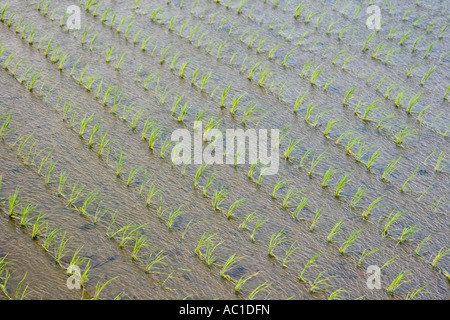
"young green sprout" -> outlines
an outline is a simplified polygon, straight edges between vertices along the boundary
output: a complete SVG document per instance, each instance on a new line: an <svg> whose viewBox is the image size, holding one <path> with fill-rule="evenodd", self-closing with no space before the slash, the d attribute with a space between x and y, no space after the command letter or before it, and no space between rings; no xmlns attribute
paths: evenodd
<svg viewBox="0 0 450 320"><path fill-rule="evenodd" d="M356 241L361 230L359 229L357 230L349 236L349 238L343 243L342 244L339 249L339 253L343 255L345 254L347 249L351 246L358 245L357 243L353 243Z"/></svg>
<svg viewBox="0 0 450 320"><path fill-rule="evenodd" d="M309 230L311 231L315 230L317 224L322 216L321 213L322 208L318 209L316 209L315 215L313 220L310 226L309 225Z"/></svg>
<svg viewBox="0 0 450 320"><path fill-rule="evenodd" d="M410 281L408 280L404 280L405 276L406 276L410 273L407 271L402 271L404 272L400 272L396 278L392 281L388 288L388 293L393 296L395 291L402 285Z"/></svg>
<svg viewBox="0 0 450 320"><path fill-rule="evenodd" d="M281 230L277 233L272 234L269 244L268 252L268 256L272 258L276 258L275 254L274 253L275 248L282 243L287 241L286 237L284 234L284 230Z"/></svg>
<svg viewBox="0 0 450 320"><path fill-rule="evenodd" d="M326 252L322 252L315 255L307 261L307 262L301 272L298 279L300 282L304 281L308 281L304 278L304 275L307 269L311 267L315 267L317 266L315 263L321 255L325 253Z"/></svg>
<svg viewBox="0 0 450 320"><path fill-rule="evenodd" d="M438 253L435 257L431 263L431 265L434 269L435 268L438 262L445 256L450 253L450 249L443 251L445 249L441 248Z"/></svg>
<svg viewBox="0 0 450 320"><path fill-rule="evenodd" d="M230 281L234 281L233 280L230 276L225 274L228 271L232 268L240 261L245 257L241 256L237 256L236 254L232 254L227 260L223 266L220 272L220 276L224 279L226 279Z"/></svg>
<svg viewBox="0 0 450 320"><path fill-rule="evenodd" d="M352 180L350 177L352 173L350 173L346 175L340 179L336 188L335 195L336 198L341 197L342 197L341 192L342 189Z"/></svg>
<svg viewBox="0 0 450 320"><path fill-rule="evenodd" d="M338 234L341 232L341 228L342 228L344 224L342 221L342 219L340 219L332 229L327 237L327 241L330 243L334 242L336 240L332 239Z"/></svg>

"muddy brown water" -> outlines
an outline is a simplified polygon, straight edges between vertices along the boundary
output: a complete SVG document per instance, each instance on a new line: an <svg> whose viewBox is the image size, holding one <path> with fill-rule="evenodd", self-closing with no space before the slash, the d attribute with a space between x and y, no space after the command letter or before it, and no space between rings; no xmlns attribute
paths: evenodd
<svg viewBox="0 0 450 320"><path fill-rule="evenodd" d="M68 0L50 4L47 16L37 10L37 2L21 1L3 1L11 8L9 13L18 12L13 24L0 23L1 43L7 48L1 59L0 116L14 111L13 130L0 144L2 187L0 196L4 201L19 185L21 198L37 206L51 226L65 232L70 239L63 265L68 265L76 249L82 247L80 256L90 259L91 273L86 286L86 298L93 295L97 281L118 277L107 286L99 297L110 300L118 295L125 299L224 299L245 298L263 282L271 283L269 289L256 297L277 299L325 299L338 288L346 289L345 299L402 299L413 289L427 285L423 299L448 299L449 284L444 274L449 270L450 255L442 258L434 269L429 265L440 249L447 250L449 242L449 172L435 172L433 167L440 152L450 153L448 139L432 130L430 124L444 133L450 122L449 102L442 99L450 81L448 46L449 31L438 39L439 32L448 22L448 4L444 1L425 2L417 7L414 2L394 1L391 15L388 4L382 11L384 24L371 41L368 52L362 53L361 48L370 31L365 25L367 4L362 5L358 18L352 18L359 1L340 1L338 7L328 0L322 4L310 1L304 15L311 10L328 13L316 31L316 15L307 24L304 17L292 19L296 5L280 1L277 7L262 1L249 1L237 15L238 0L228 10L224 2L202 1L192 10L193 1L171 1L142 1L137 11L129 1L102 1L96 17L82 7L80 20L90 28L85 45L80 45L82 29L76 35L58 24L64 9L71 4ZM258 123L258 128L274 129L290 128L280 148L280 168L277 175L264 177L260 187L247 177L250 165L216 165L208 167L198 183L202 186L214 171L217 177L205 198L192 184L199 165L188 165L183 176L181 166L172 167L169 154L159 157L160 141L152 153L140 136L146 117L160 123L166 139L175 129L186 128L191 130L199 110L208 110L205 119L214 117L222 121L220 128L255 128L254 124L241 125L242 113L252 101L262 110L271 112ZM80 299L80 292L66 287L67 274L42 247L43 239L32 240L30 227L21 228L16 220L8 219L6 203L1 206L0 258L7 254L15 272L8 287L12 291L26 272L32 299ZM72 66L81 57L73 75L78 78L85 66L88 74L101 76L104 93L108 85L121 88L126 102L144 108L146 115L132 131L131 120L137 109L125 121L121 120L123 104L117 110L119 117L111 112L111 102L106 107L95 96L99 80L88 93L70 74ZM66 171L71 179L64 192L67 196L75 182L99 193L108 212L98 224L69 207L66 201L57 195L59 173ZM56 164L50 185L18 156L16 139L34 133L37 149L54 148L52 158ZM183 209L186 213L177 218L171 230L166 227L167 212L161 220L157 216L158 202L146 207L145 196L139 196L143 175L142 169L128 188L126 182L129 167L145 169L157 187L163 190L164 206ZM370 172L334 141L347 129L352 129L369 145L375 145L384 151ZM119 240L106 237L109 221L115 211L117 226L146 224L143 233L152 247L143 248L141 261L132 261L133 242L120 249ZM54 88L47 97L39 95L40 81L31 93L4 68L7 56L16 51L12 66L23 58L26 64L17 68L20 75L30 66L53 77L44 88ZM381 97L380 116L393 112L397 120L391 123L391 129L377 130L375 122L364 122L352 112L361 97L368 104ZM404 244L380 235L385 221L380 219L393 210L407 212L394 225L392 235L397 238L404 228L419 224L420 231ZM307 91L310 102L324 109L332 108L315 128L305 123L306 103L300 106L298 114L291 112L298 93ZM222 244L216 249L217 263L209 268L194 252L200 237L210 230ZM212 207L212 194L220 187L228 188L230 194L221 207L226 208L238 199L249 199L230 221ZM246 257L227 273L235 280L256 273L239 296L234 293L234 284L220 277L220 267L232 253ZM282 209L283 198L289 188L303 190L309 201L298 222L292 219L293 208ZM322 270L331 280L327 289L311 295L308 282L298 282L299 274L308 260L323 251L315 266L306 270L305 278L312 282ZM47 40L38 51L38 42L43 36L53 37L52 47L59 47L71 55L62 71L43 54ZM343 190L341 199L334 196L335 187L322 188L322 175L330 166L340 170L331 183L352 171L352 180ZM98 135L91 150L87 144L93 125L101 122L101 133L107 130L111 143L110 157L98 157ZM298 169L299 159L311 148L319 154L327 149L328 158L315 169L320 175L307 176L308 169ZM394 105L395 96L402 88L408 91L408 97L422 91L423 97L412 116ZM145 268L149 253L164 249L171 267L164 267L159 274L145 274ZM299 76L305 63L310 62L324 70L316 82L322 86L334 74L335 80L326 91ZM394 262L382 270L382 290L370 290L366 285L368 265L382 265L395 256ZM176 92L193 106L183 124L173 120L170 112ZM20 17L33 22L37 34L32 46L14 30ZM255 62L260 60L273 74L266 87L258 87L259 71L250 82L247 77ZM399 49L387 65L370 57L380 42ZM250 212L256 212L265 223L255 232L255 243L249 239L256 221L249 223L249 230L240 230L239 225ZM408 138L400 148L391 138L404 124L417 131L421 138ZM288 241L274 249L279 260L267 256L271 235L283 229ZM202 73L212 73L204 93L190 83L196 68ZM70 129L70 120L62 121L62 108L70 100L78 108L74 128ZM393 279L404 270L409 270L408 281L391 296L386 291ZM391 177L391 183L381 181L381 175L388 164L399 157L405 159ZM358 244L349 248L346 255L339 254L339 246L359 228ZM360 218L361 211L380 195L385 196L366 222ZM335 243L326 242L327 234L340 218L345 224ZM282 156L290 140L301 140L303 145L292 153L293 160L287 162ZM101 21L101 11L107 8L117 12L114 28ZM361 185L368 190L355 211L348 203ZM84 116L93 114L95 119L88 127L83 140L78 137L79 125ZM231 116L229 110L232 98L246 92L236 116ZM127 23L117 32L119 20L132 15L133 22L127 42L124 35ZM328 119L337 119L342 125L333 129L328 140L322 134ZM358 96L346 107L341 106L345 93L354 84ZM281 63L286 53L297 47L298 38L307 30L311 30L283 68ZM217 46L210 55L205 51L209 40L226 43L217 60ZM150 72L160 74L158 94L154 80L146 91L142 85ZM279 190L277 200L270 196L278 178L291 181L289 186ZM294 241L298 249L289 258L288 268L282 268L280 261ZM408 192L400 192L403 182L435 150L408 185ZM424 248L422 259L414 253L418 243L430 234L435 235ZM116 164L121 150L125 156L122 178L116 178ZM225 109L219 107L221 90L232 83ZM161 22L150 21L151 12L161 6L166 14ZM362 251L383 249L366 258L360 269L356 266ZM418 85L424 73L436 64L438 68L423 86ZM323 213L314 232L308 229L318 208ZM105 47L114 46L117 50L110 63L105 62ZM421 124L416 120L418 112L429 104L430 112ZM190 60L184 80L178 76L181 63ZM170 45L166 62L160 64L160 50ZM175 53L183 53L172 72L169 65ZM410 52L414 42L422 33L424 40L415 52ZM348 53L334 65L330 61L342 49ZM140 50L143 36L153 36L145 51ZM126 52L126 58L119 71L114 68L117 59ZM259 38L250 49L247 37L256 32ZM412 33L403 46L397 44L408 29ZM406 69L419 62L420 66L406 79ZM198 24L201 31L189 42L190 31ZM89 50L89 43L95 33L99 34L94 50ZM172 16L179 19L172 32L167 29ZM399 84L385 100L385 90L393 83ZM256 52L259 39L268 39L260 53ZM387 40L390 29L399 25L393 40ZM327 35L328 24L339 19L332 33ZM272 60L267 59L270 49L280 45ZM160 98L165 87L170 91L163 105ZM431 209L438 199L442 199L438 214ZM342 71L342 65L350 53L355 56ZM427 46L437 40L428 57L424 58ZM339 31L347 24L350 29L338 40ZM198 38L207 31L202 45L197 48ZM379 90L374 89L384 75L386 80ZM413 23L423 14L428 15L413 28ZM181 238L189 222L196 224ZM405 21L401 20L408 7L412 11ZM180 27L189 18L186 28L180 37ZM365 80L375 71L376 75L368 85ZM431 32L426 32L428 25L437 20ZM281 82L271 93L270 83ZM279 96L279 91L284 82L288 88ZM220 87L211 98L212 85ZM141 28L137 43L131 41ZM417 202L418 197L430 186L429 191ZM53 20L50 13L59 6ZM294 26L290 41L285 39ZM97 202L88 209L92 215Z"/></svg>

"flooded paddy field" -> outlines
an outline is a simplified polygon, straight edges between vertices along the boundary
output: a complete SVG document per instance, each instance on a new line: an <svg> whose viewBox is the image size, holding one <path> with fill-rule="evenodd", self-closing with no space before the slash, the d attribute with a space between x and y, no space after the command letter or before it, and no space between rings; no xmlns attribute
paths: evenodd
<svg viewBox="0 0 450 320"><path fill-rule="evenodd" d="M449 223L450 203L450 38L448 1L262 0L202 0L82 1L74 6L72 1L0 0L0 279L1 299L299 299L448 299L450 271ZM239 144L224 138L227 129L270 133L266 148L277 171L269 173L269 164L250 160L251 142L239 150ZM177 163L171 155L181 151L175 132L188 132L192 140L187 151L193 159L200 144L193 141L198 134L204 162ZM366 22L379 8L379 29ZM204 160L208 149L215 162Z"/></svg>

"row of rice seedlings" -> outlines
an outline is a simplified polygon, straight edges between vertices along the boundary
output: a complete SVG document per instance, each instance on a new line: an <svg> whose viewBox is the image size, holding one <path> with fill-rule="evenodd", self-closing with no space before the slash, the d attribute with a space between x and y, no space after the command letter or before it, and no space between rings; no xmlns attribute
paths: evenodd
<svg viewBox="0 0 450 320"><path fill-rule="evenodd" d="M64 268L62 260L68 253L67 249L70 238L66 237L67 233L63 233L58 229L51 229L47 221L41 221L48 216L40 212L32 217L29 216L36 211L36 206L31 205L27 200L25 205L21 211L17 213L20 218L19 225L23 228L30 226L32 226L31 233L31 237L34 241L39 238L43 238L42 246L47 253L52 254L56 263L63 268ZM16 192L12 195L8 197L10 205L10 209L15 208L22 202L22 199L18 198L18 188L16 188ZM74 254L70 264L68 265L76 265L80 266L87 259L80 259L78 255L81 248L78 248ZM81 284L84 290L85 286L85 282L89 274L89 262L88 262L81 278ZM16 216L12 214L11 218L16 218ZM53 243L53 250L51 246Z"/></svg>
<svg viewBox="0 0 450 320"><path fill-rule="evenodd" d="M211 230L203 234L199 240L198 244L194 251L197 256L204 261L209 268L216 263L217 259L215 252L218 246L219 246L224 242L219 242L216 237L216 234L210 234ZM205 247L205 252L200 251Z"/></svg>
<svg viewBox="0 0 450 320"><path fill-rule="evenodd" d="M10 271L9 264L11 262L6 260L8 255L7 253L0 261L0 277L2 280L0 283L0 289L4 295L8 300L23 300L32 292L29 288L28 284L22 289L24 283L27 275L27 273L25 273L24 277L20 280L16 287L15 292L15 296L7 287L8 282L12 275L14 271Z"/></svg>

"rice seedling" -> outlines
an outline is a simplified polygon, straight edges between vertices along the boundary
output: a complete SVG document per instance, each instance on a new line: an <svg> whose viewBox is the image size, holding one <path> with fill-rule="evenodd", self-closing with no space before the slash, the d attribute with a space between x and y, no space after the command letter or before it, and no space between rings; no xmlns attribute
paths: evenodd
<svg viewBox="0 0 450 320"><path fill-rule="evenodd" d="M256 215L256 211L254 211L246 216L243 221L239 224L239 228L243 230L250 230L247 227L248 224L259 217Z"/></svg>
<svg viewBox="0 0 450 320"><path fill-rule="evenodd" d="M102 196L98 196L98 193L94 191L88 194L87 197L82 206L79 210L81 215L84 215L89 216L88 212L87 211L89 207L93 202L103 198Z"/></svg>
<svg viewBox="0 0 450 320"><path fill-rule="evenodd" d="M356 91L355 86L351 86L347 92L345 94L343 102L343 105L346 106L348 105L349 101L355 98L356 98Z"/></svg>
<svg viewBox="0 0 450 320"><path fill-rule="evenodd" d="M244 93L238 97L234 97L232 100L232 102L230 110L230 114L233 115L235 114L239 107L239 103L242 98L247 94L245 93Z"/></svg>
<svg viewBox="0 0 450 320"><path fill-rule="evenodd" d="M435 170L435 172L444 172L444 168L448 166L450 164L444 162L444 158L446 154L445 151L442 151L438 156L436 163L436 165L431 165Z"/></svg>
<svg viewBox="0 0 450 320"><path fill-rule="evenodd" d="M84 189L84 187L78 187L78 185L79 184L75 183L72 189L72 191L69 197L68 204L70 206L76 207L75 206L74 204L81 198L83 194L82 193Z"/></svg>
<svg viewBox="0 0 450 320"><path fill-rule="evenodd" d="M243 276L238 280L234 289L236 295L243 291L244 287L246 283L247 282L252 278L258 274L259 272L252 274L248 276Z"/></svg>
<svg viewBox="0 0 450 320"><path fill-rule="evenodd" d="M346 250L351 246L358 245L360 244L354 243L356 241L361 230L359 229L357 230L349 236L349 238L340 246L339 251L340 254L345 255Z"/></svg>
<svg viewBox="0 0 450 320"><path fill-rule="evenodd" d="M300 220L299 216L304 208L308 207L307 204L309 197L301 197L300 203L298 205L295 209L292 214L292 218L295 220Z"/></svg>
<svg viewBox="0 0 450 320"><path fill-rule="evenodd" d="M421 293L421 291L427 287L428 286L428 282L427 284L419 288L414 289L408 293L405 299L406 300L410 300L414 299L417 295ZM429 293L431 292L428 292L424 291L423 294Z"/></svg>
<svg viewBox="0 0 450 320"><path fill-rule="evenodd" d="M16 300L24 300L26 296L30 293L31 293L31 290L28 289L28 285L26 285L26 286L23 290L22 289L23 283L27 275L27 273L26 272L24 276L18 284L16 288L15 299ZM10 300L12 300L11 297ZM22 293L20 292L22 291ZM9 279L9 276L8 277Z"/></svg>
<svg viewBox="0 0 450 320"><path fill-rule="evenodd" d="M353 55L351 56L349 56L344 62L344 63L341 68L343 70L345 70L346 66L350 61L354 60L355 56Z"/></svg>
<svg viewBox="0 0 450 320"><path fill-rule="evenodd" d="M258 229L266 222L268 221L266 220L257 220L254 227L252 232L250 236L251 241L254 242L256 241L254 237L256 233L257 229Z"/></svg>
<svg viewBox="0 0 450 320"><path fill-rule="evenodd" d="M5 70L9 70L9 65L14 57L18 54L16 53L11 53L8 57L4 63L4 66Z"/></svg>
<svg viewBox="0 0 450 320"><path fill-rule="evenodd" d="M67 250L66 250L68 242L70 241L70 238L66 238L66 233L62 233L61 236L60 240L59 245L57 245L56 238L55 236L55 241L54 254L55 262L62 267L61 259L67 254Z"/></svg>
<svg viewBox="0 0 450 320"><path fill-rule="evenodd" d="M420 85L423 86L424 86L424 85L426 81L437 68L437 66L433 66L435 67L430 68L427 72L422 78L420 82Z"/></svg>
<svg viewBox="0 0 450 320"><path fill-rule="evenodd" d="M369 216L370 214L371 216L372 211L375 209L383 207L384 206L376 206L376 204L385 196L383 195L377 198L362 212L361 217L364 219L362 220L367 220Z"/></svg>
<svg viewBox="0 0 450 320"><path fill-rule="evenodd" d="M438 37L439 40L442 39L443 36L447 29L448 29L449 25L446 25L442 27Z"/></svg>
<svg viewBox="0 0 450 320"><path fill-rule="evenodd" d="M154 253L155 252L151 252L147 263L145 272L148 273L152 273L159 274L162 266L171 266L166 262L163 260L168 256L163 254L166 252L163 249L153 256L155 257L153 259L152 257Z"/></svg>
<svg viewBox="0 0 450 320"><path fill-rule="evenodd" d="M296 49L295 47L294 49L293 49L286 53L286 54L282 61L282 66L285 67L286 67L287 60L293 55Z"/></svg>
<svg viewBox="0 0 450 320"><path fill-rule="evenodd" d="M214 210L221 210L220 205L225 201L228 196L228 190L227 190L222 187L221 188L215 191L214 194L212 201L212 203Z"/></svg>
<svg viewBox="0 0 450 320"><path fill-rule="evenodd" d="M86 129L86 128L93 119L94 115L93 113L88 119L86 114L82 121L80 125L80 129L78 134L80 138L83 138L83 135Z"/></svg>
<svg viewBox="0 0 450 320"><path fill-rule="evenodd" d="M368 50L368 48L367 47L371 39L374 37L375 33L374 31L373 33L371 33L365 41L363 46L362 48L362 52L364 52Z"/></svg>
<svg viewBox="0 0 450 320"><path fill-rule="evenodd" d="M129 187L134 178L139 172L143 170L143 168L138 168L134 170L133 169L132 165L131 164L127 180L126 186Z"/></svg>
<svg viewBox="0 0 450 320"><path fill-rule="evenodd" d="M441 248L438 253L435 257L431 263L431 265L434 269L435 268L438 262L445 256L450 253L450 249L443 251L445 249Z"/></svg>
<svg viewBox="0 0 450 320"><path fill-rule="evenodd" d="M98 300L99 296L106 286L112 282L114 280L118 278L119 277L115 277L111 279L102 283L100 282L102 281L98 281L96 285L94 295L91 300Z"/></svg>
<svg viewBox="0 0 450 320"><path fill-rule="evenodd" d="M393 138L398 147L399 146L403 144L407 138L411 137L416 136L420 139L420 135L413 129L408 126L402 126L403 129L395 135L394 136Z"/></svg>
<svg viewBox="0 0 450 320"><path fill-rule="evenodd" d="M382 250L380 249L375 249L371 251L367 251L365 248L363 252L361 255L360 259L358 260L357 267L360 268L361 264L365 259L366 258L370 255L376 252Z"/></svg>
<svg viewBox="0 0 450 320"><path fill-rule="evenodd" d="M315 263L322 254L324 254L324 252L322 252L315 255L307 261L300 274L298 280L301 282L306 280L304 277L304 275L307 269L311 267L315 267L317 266Z"/></svg>
<svg viewBox="0 0 450 320"><path fill-rule="evenodd" d="M329 243L331 243L335 241L333 238L338 234L341 232L341 228L345 225L344 224L342 221L342 219L340 219L335 225L330 232L326 238Z"/></svg>
<svg viewBox="0 0 450 320"><path fill-rule="evenodd" d="M129 242L133 240L137 232L141 229L145 227L145 225L139 225L141 226L135 225L128 225L120 229L111 235L110 234L110 239L115 238L113 237L119 233L122 233L121 238L121 240L119 246L121 249Z"/></svg>
<svg viewBox="0 0 450 320"><path fill-rule="evenodd" d="M338 171L331 167L325 172L322 183L322 188L327 188L328 186L328 182L337 172Z"/></svg>
<svg viewBox="0 0 450 320"><path fill-rule="evenodd" d="M284 158L289 161L291 153L297 149L298 149L299 145L302 142L299 140L295 140L297 141L289 141L289 144L287 148L284 153Z"/></svg>
<svg viewBox="0 0 450 320"><path fill-rule="evenodd" d="M150 137L148 137L149 147L150 150L154 150L155 144L161 136L161 134L162 136L161 127L157 126L159 127L153 127L150 134Z"/></svg>
<svg viewBox="0 0 450 320"><path fill-rule="evenodd" d="M404 272L400 272L396 278L392 281L388 288L388 293L393 296L395 291L402 285L410 281L408 280L404 280L404 277L408 275L410 273L407 271L402 271Z"/></svg>
<svg viewBox="0 0 450 320"><path fill-rule="evenodd" d="M315 85L316 80L318 77L323 71L323 69L319 69L319 66L318 66L312 71L310 81L311 85Z"/></svg>
<svg viewBox="0 0 450 320"><path fill-rule="evenodd" d="M188 213L186 212L181 210L182 206L181 206L176 209L177 210L171 211L170 211L168 216L166 224L169 230L171 230L174 223L174 220L178 217L182 215Z"/></svg>
<svg viewBox="0 0 450 320"><path fill-rule="evenodd" d="M237 254L232 254L227 260L223 266L222 267L220 272L220 276L224 279L226 279L230 281L234 281L233 280L230 276L225 274L228 271L232 268L240 261L244 258L242 255L242 257L235 255Z"/></svg>
<svg viewBox="0 0 450 320"><path fill-rule="evenodd" d="M201 248L206 245L210 243L215 241L216 234L210 234L211 230L208 231L202 234L201 238L199 240L196 248L194 251L195 254L201 258L203 257L202 253L201 252Z"/></svg>
<svg viewBox="0 0 450 320"><path fill-rule="evenodd" d="M288 185L290 182L286 180L284 181L280 179L278 179L274 187L272 194L272 198L275 199L276 199L276 193L282 188Z"/></svg>
<svg viewBox="0 0 450 320"><path fill-rule="evenodd" d="M43 220L46 216L39 212L38 216L37 216L32 228L32 239L34 240L40 237L45 235L48 228L48 224L41 221L42 218Z"/></svg>
<svg viewBox="0 0 450 320"><path fill-rule="evenodd" d="M335 195L336 198L341 197L342 197L341 192L342 188L343 188L352 180L350 177L352 173L349 173L340 179L338 183L336 188Z"/></svg>
<svg viewBox="0 0 450 320"><path fill-rule="evenodd" d="M450 92L450 85L449 85L445 93L443 98L444 100L448 100L447 97L447 96Z"/></svg>
<svg viewBox="0 0 450 320"><path fill-rule="evenodd" d="M56 243L56 237L58 234L59 229L53 229L51 232L46 234L42 246L46 252L50 252L50 245L53 243L57 244ZM56 249L56 246L55 247Z"/></svg>
<svg viewBox="0 0 450 320"><path fill-rule="evenodd" d="M295 191L294 188L290 188L287 192L283 200L282 206L284 210L285 209L290 208L293 201L299 197L299 196L304 190Z"/></svg>
<svg viewBox="0 0 450 320"><path fill-rule="evenodd" d="M310 293L315 293L321 291L325 291L327 287L328 287L332 286L328 283L330 281L332 277L325 277L324 275L325 271L321 271L314 281L310 283Z"/></svg>
<svg viewBox="0 0 450 320"><path fill-rule="evenodd" d="M205 198L208 190L209 189L216 178L217 173L216 172L212 174L211 174L206 183L204 187L203 188L203 195Z"/></svg>
<svg viewBox="0 0 450 320"><path fill-rule="evenodd" d="M387 76L385 76L381 78L378 83L376 89L376 91L379 91L379 89L383 84L386 80L387 78Z"/></svg>
<svg viewBox="0 0 450 320"><path fill-rule="evenodd" d="M382 175L381 179L387 182L392 182L387 178L391 176L394 171L398 168L400 160L401 162L402 160L402 158L400 157L396 159L395 159L389 163L389 164L384 171Z"/></svg>
<svg viewBox="0 0 450 320"><path fill-rule="evenodd" d="M420 227L416 225L409 227L403 229L401 234L397 239L398 244L401 244L409 240L415 234L420 231Z"/></svg>
<svg viewBox="0 0 450 320"><path fill-rule="evenodd" d="M422 163L417 167L416 168L404 183L402 186L401 190L399 191L404 192L406 191L406 187L412 179L416 177L418 175L417 171L418 171L422 164Z"/></svg>
<svg viewBox="0 0 450 320"><path fill-rule="evenodd" d="M244 205L244 204L248 202L248 200L246 199L238 199L240 200L236 200L232 205L231 204L227 211L227 215L226 216L228 220L235 216L234 213L238 208Z"/></svg>
<svg viewBox="0 0 450 320"><path fill-rule="evenodd" d="M265 282L256 288L249 294L248 299L249 300L254 300L256 296L257 295L262 292L265 291L267 291L269 296L270 292L271 291L267 289L272 285L269 283Z"/></svg>
<svg viewBox="0 0 450 320"><path fill-rule="evenodd" d="M295 102L294 107L294 113L296 114L300 105L304 102L308 94L308 92L305 92L302 96L302 93L300 92Z"/></svg>
<svg viewBox="0 0 450 320"><path fill-rule="evenodd" d="M313 176L314 170L324 159L328 158L328 155L326 155L327 150L326 150L320 154L320 155L316 157L316 152L315 152L311 161L310 168L308 174L311 178Z"/></svg>
<svg viewBox="0 0 450 320"><path fill-rule="evenodd" d="M89 148L92 148L93 144L93 140L95 136L99 130L101 125L104 122L101 122L99 123L95 126L94 127L89 140L88 144Z"/></svg>
<svg viewBox="0 0 450 320"><path fill-rule="evenodd" d="M400 39L399 45L402 46L406 41L409 37L411 32L413 31L411 30L410 30L406 32L402 35L401 41ZM417 43L417 40L416 41Z"/></svg>
<svg viewBox="0 0 450 320"><path fill-rule="evenodd" d="M362 187L359 187L357 191L353 197L352 198L351 203L350 201L350 206L354 209L355 209L358 202L363 198L366 193L366 188Z"/></svg>
<svg viewBox="0 0 450 320"><path fill-rule="evenodd" d="M434 46L435 45L439 42L437 41L435 42L430 44L427 48L425 53L424 58L428 58L428 56L430 52Z"/></svg>
<svg viewBox="0 0 450 320"><path fill-rule="evenodd" d="M70 76L72 77L74 72L77 65L81 59L81 55L80 58L77 59L72 66L71 73L70 71ZM47 51L48 53L49 46L48 44L47 49L46 53ZM49 43L49 45L51 40L52 42L52 39L50 39Z"/></svg>
<svg viewBox="0 0 450 320"><path fill-rule="evenodd" d="M30 214L34 212L36 208L36 206L34 206L30 205L28 201L27 201L21 212L19 212L20 220L19 226L24 227L30 225L31 225L31 219L29 218Z"/></svg>
<svg viewBox="0 0 450 320"><path fill-rule="evenodd" d="M13 113L9 113L0 117L0 120L5 119L3 123L0 128L0 137L3 141L5 138L6 134L7 134L13 131L15 129L9 129L9 127L13 117Z"/></svg>
<svg viewBox="0 0 450 320"><path fill-rule="evenodd" d="M8 211L8 217L10 218L14 218L17 216L14 214L18 214L20 212L16 212L16 208L20 205L21 201L21 200L19 197L19 187L17 187L14 193L15 194L10 195L7 200L8 200L8 206L9 204Z"/></svg>
<svg viewBox="0 0 450 320"><path fill-rule="evenodd" d="M125 58L127 54L128 53L123 53L121 57L116 61L115 68L117 70L119 70L121 65L125 60Z"/></svg>
<svg viewBox="0 0 450 320"><path fill-rule="evenodd" d="M146 202L146 205L149 206L150 206L152 200L156 195L161 194L161 190L156 189L156 187L153 182L148 191Z"/></svg>
<svg viewBox="0 0 450 320"><path fill-rule="evenodd" d="M40 82L41 77L41 73L39 72L33 72L29 81L28 85L28 89L29 91L33 91L34 86L39 80Z"/></svg>
<svg viewBox="0 0 450 320"><path fill-rule="evenodd" d="M394 215L395 210L393 210L386 218L387 221L386 222L383 228L382 232L382 236L387 236L389 233L390 235L389 229L392 225L402 217L405 213L406 212L396 212Z"/></svg>
<svg viewBox="0 0 450 320"><path fill-rule="evenodd" d="M272 234L269 244L268 252L268 256L272 258L277 258L274 253L274 251L278 245L279 246L282 242L283 243L289 240L287 240L285 235L284 234L284 230L281 230L277 233Z"/></svg>
<svg viewBox="0 0 450 320"><path fill-rule="evenodd" d="M311 231L315 230L317 224L322 216L321 213L322 208L318 209L316 209L314 218L309 227L310 232Z"/></svg>

